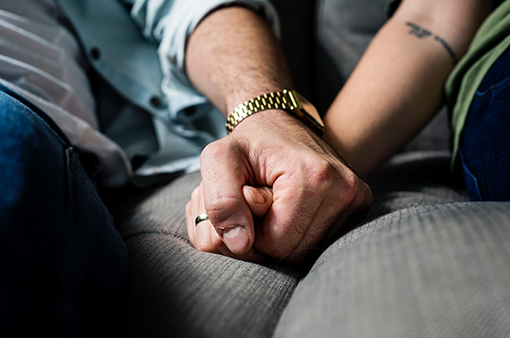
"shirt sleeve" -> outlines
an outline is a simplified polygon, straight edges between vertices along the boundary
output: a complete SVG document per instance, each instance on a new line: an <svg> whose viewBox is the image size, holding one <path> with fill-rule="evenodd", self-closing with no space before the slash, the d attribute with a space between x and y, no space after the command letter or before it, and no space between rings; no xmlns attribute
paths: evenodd
<svg viewBox="0 0 510 338"><path fill-rule="evenodd" d="M144 36L158 45L158 51L164 78L161 89L168 98L171 112L181 112L189 106L197 105L204 102L205 98L193 88L187 77L185 69L185 52L188 39L201 20L212 11L220 6L234 4L241 5L252 9L261 15L279 38L279 23L276 11L272 5L266 0L239 0L235 1L221 0L134 0L131 15L133 19L139 26Z"/></svg>

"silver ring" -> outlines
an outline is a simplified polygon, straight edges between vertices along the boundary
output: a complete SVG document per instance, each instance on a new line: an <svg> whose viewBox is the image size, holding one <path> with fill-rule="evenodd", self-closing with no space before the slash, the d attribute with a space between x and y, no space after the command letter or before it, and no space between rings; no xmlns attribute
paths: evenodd
<svg viewBox="0 0 510 338"><path fill-rule="evenodd" d="M195 222L195 226L197 226L200 222L204 221L209 220L209 218L207 214L208 213L204 213L200 214L200 215L196 217Z"/></svg>

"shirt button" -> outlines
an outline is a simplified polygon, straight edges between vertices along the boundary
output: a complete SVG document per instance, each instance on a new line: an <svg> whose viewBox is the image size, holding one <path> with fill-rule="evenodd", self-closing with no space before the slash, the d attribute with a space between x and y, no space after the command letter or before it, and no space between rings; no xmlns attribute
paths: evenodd
<svg viewBox="0 0 510 338"><path fill-rule="evenodd" d="M97 60L101 57L101 53L99 48L97 47L92 47L90 51L90 56L91 54L92 59Z"/></svg>
<svg viewBox="0 0 510 338"><path fill-rule="evenodd" d="M162 104L161 99L159 97L155 96L153 96L152 98L151 96L150 103L151 105L156 108L160 108Z"/></svg>

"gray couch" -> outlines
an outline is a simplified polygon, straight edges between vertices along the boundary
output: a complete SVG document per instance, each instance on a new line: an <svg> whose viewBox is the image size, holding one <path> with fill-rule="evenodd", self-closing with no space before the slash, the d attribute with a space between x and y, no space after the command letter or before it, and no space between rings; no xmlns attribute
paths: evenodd
<svg viewBox="0 0 510 338"><path fill-rule="evenodd" d="M461 182L449 172L448 132L446 115L443 111L421 135L368 179L376 200L365 219L327 248L317 248L308 261L296 267L277 262L260 265L196 251L187 239L184 209L192 191L201 179L198 173L181 177L167 184L135 194L114 213L114 220L129 250L131 269L126 325L129 336L138 337L477 337L509 337L510 333L510 210L508 203L469 203ZM283 30L282 41L299 89L324 112L352 70L372 37L386 19L384 14L385 0L354 0L332 1L283 0L274 2L282 16Z"/></svg>

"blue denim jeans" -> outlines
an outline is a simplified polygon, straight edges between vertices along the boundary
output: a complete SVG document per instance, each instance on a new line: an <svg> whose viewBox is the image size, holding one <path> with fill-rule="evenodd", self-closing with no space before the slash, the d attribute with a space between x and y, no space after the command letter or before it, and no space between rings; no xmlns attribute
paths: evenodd
<svg viewBox="0 0 510 338"><path fill-rule="evenodd" d="M467 118L461 140L461 144L459 153L464 177L469 195L472 200L500 201L510 201L510 89L510 50L507 50L496 62L491 68L478 88Z"/></svg>
<svg viewBox="0 0 510 338"><path fill-rule="evenodd" d="M0 336L5 337L21 337L48 334L53 337L117 336L128 274L127 253L125 246L113 224L109 212L100 199L80 160L79 155L56 125L39 109L7 88L0 86L0 264L2 271L0 282Z"/></svg>

